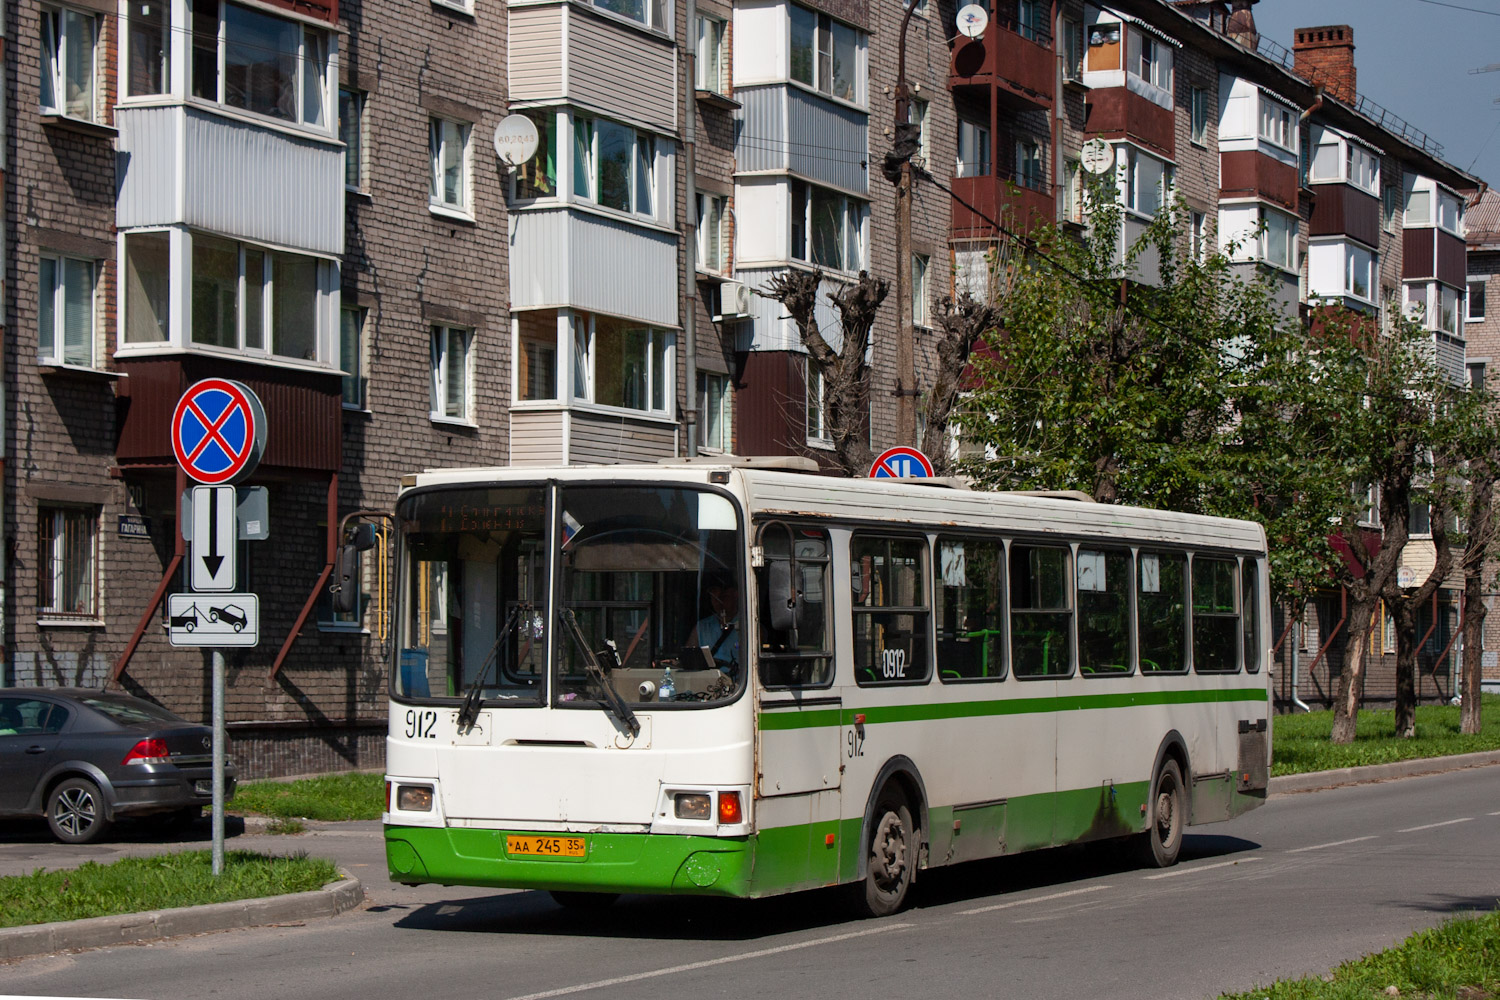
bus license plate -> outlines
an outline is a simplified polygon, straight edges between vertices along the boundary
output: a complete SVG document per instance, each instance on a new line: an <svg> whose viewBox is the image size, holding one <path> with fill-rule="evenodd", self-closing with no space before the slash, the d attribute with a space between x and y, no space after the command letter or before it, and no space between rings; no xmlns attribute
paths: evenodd
<svg viewBox="0 0 1500 1000"><path fill-rule="evenodd" d="M506 840L506 852L510 855L522 855L546 857L581 858L585 857L586 841L584 837L556 836L525 836L507 835Z"/></svg>

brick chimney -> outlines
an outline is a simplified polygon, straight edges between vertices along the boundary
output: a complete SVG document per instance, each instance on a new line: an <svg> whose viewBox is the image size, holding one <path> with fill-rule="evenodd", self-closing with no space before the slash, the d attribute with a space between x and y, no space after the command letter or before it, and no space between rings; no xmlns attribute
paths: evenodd
<svg viewBox="0 0 1500 1000"><path fill-rule="evenodd" d="M1309 81L1322 86L1335 98L1351 103L1355 100L1356 84L1353 32L1349 25L1332 25L1296 29L1294 48L1295 71Z"/></svg>

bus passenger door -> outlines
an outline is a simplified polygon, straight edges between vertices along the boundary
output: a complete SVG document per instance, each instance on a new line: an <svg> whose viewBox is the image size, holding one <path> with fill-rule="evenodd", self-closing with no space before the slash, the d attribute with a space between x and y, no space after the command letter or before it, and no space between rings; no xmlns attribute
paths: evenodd
<svg viewBox="0 0 1500 1000"><path fill-rule="evenodd" d="M832 686L833 670L829 541L826 530L788 526L785 522L770 522L759 531L765 564L755 569L758 638L756 663L757 724L755 770L757 844L754 881L763 892L827 885L838 881L838 833L845 738L842 699Z"/></svg>

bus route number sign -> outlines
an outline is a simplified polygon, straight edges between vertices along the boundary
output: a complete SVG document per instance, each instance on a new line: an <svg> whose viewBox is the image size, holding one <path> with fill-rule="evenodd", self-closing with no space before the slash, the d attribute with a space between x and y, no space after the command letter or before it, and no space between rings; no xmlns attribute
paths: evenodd
<svg viewBox="0 0 1500 1000"><path fill-rule="evenodd" d="M932 464L925 454L916 448L904 446L891 447L883 452L874 460L869 474L869 478L929 478L935 475Z"/></svg>

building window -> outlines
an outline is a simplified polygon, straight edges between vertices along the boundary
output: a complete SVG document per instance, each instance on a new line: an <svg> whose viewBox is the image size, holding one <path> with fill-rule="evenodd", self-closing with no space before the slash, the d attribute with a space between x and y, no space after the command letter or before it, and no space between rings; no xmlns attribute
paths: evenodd
<svg viewBox="0 0 1500 1000"><path fill-rule="evenodd" d="M345 145L344 183L346 190L360 192L367 191L368 176L365 135L365 108L366 96L364 92L340 88L339 93L339 117L340 139Z"/></svg>
<svg viewBox="0 0 1500 1000"><path fill-rule="evenodd" d="M863 266L864 223L868 210L867 204L829 190L794 179L791 183L791 255L793 259L836 270L858 271Z"/></svg>
<svg viewBox="0 0 1500 1000"><path fill-rule="evenodd" d="M170 237L167 232L128 233L124 238L125 306L124 312L125 330L123 339L126 344L143 344L164 343L169 341Z"/></svg>
<svg viewBox="0 0 1500 1000"><path fill-rule="evenodd" d="M1465 320L1469 322L1479 322L1484 320L1486 306L1485 302L1486 278L1480 277L1468 277L1467 284Z"/></svg>
<svg viewBox="0 0 1500 1000"><path fill-rule="evenodd" d="M656 141L626 126L603 119L574 118L574 194L605 207L650 217L655 215L656 191Z"/></svg>
<svg viewBox="0 0 1500 1000"><path fill-rule="evenodd" d="M697 199L698 264L701 269L716 273L723 271L727 263L726 259L723 222L727 200L722 196L699 193Z"/></svg>
<svg viewBox="0 0 1500 1000"><path fill-rule="evenodd" d="M40 104L42 112L90 121L96 120L97 55L98 22L94 15L63 7L43 6L40 13L41 54Z"/></svg>
<svg viewBox="0 0 1500 1000"><path fill-rule="evenodd" d="M1189 253L1192 260L1199 263L1206 261L1210 252L1207 240L1206 223L1206 213L1193 210L1190 214L1189 241Z"/></svg>
<svg viewBox="0 0 1500 1000"><path fill-rule="evenodd" d="M1380 167L1379 158L1374 154L1350 142L1347 148L1346 163L1346 173L1349 183L1366 191L1372 195L1380 191Z"/></svg>
<svg viewBox="0 0 1500 1000"><path fill-rule="evenodd" d="M256 10L218 0L192 0L193 39L192 92L194 97L273 118L325 128L330 126L328 83L330 33Z"/></svg>
<svg viewBox="0 0 1500 1000"><path fill-rule="evenodd" d="M341 312L340 335L340 368L343 373L342 384L342 402L345 407L355 409L366 409L366 381L364 347L367 310L360 308L342 308Z"/></svg>
<svg viewBox="0 0 1500 1000"><path fill-rule="evenodd" d="M1296 154L1298 146L1298 116L1293 110L1272 100L1262 93L1260 99L1260 115L1259 134L1262 139Z"/></svg>
<svg viewBox="0 0 1500 1000"><path fill-rule="evenodd" d="M917 128L918 151L912 162L914 166L923 169L928 169L931 162L930 134L928 124L930 109L929 101L913 97L908 106L908 122Z"/></svg>
<svg viewBox="0 0 1500 1000"><path fill-rule="evenodd" d="M1129 33L1129 43L1133 49L1128 64L1129 73L1144 82L1171 94L1172 90L1173 55L1170 46L1159 40L1132 29Z"/></svg>
<svg viewBox="0 0 1500 1000"><path fill-rule="evenodd" d="M1041 192L1046 191L1045 165L1046 145L1038 139L1023 139L1016 142L1016 166L1015 181L1020 185L1034 191Z"/></svg>
<svg viewBox="0 0 1500 1000"><path fill-rule="evenodd" d="M1395 218L1399 195L1397 186L1388 184L1382 188L1382 228L1389 233L1395 233Z"/></svg>
<svg viewBox="0 0 1500 1000"><path fill-rule="evenodd" d="M1257 260L1288 270L1297 270L1299 264L1297 252L1298 217L1258 204L1233 204L1221 206L1219 216L1220 245L1235 260ZM1313 285L1318 285L1318 271L1314 266ZM1332 279L1325 279L1329 289L1335 285ZM1344 244L1327 244L1332 247Z"/></svg>
<svg viewBox="0 0 1500 1000"><path fill-rule="evenodd" d="M1367 301L1371 300L1375 270L1376 255L1365 248L1351 244L1346 247L1346 278L1345 291L1347 295Z"/></svg>
<svg viewBox="0 0 1500 1000"><path fill-rule="evenodd" d="M970 177L987 176L990 172L990 132L986 126L960 119L958 125L958 152L955 177Z"/></svg>
<svg viewBox="0 0 1500 1000"><path fill-rule="evenodd" d="M1378 255L1359 244L1346 241L1318 241L1310 244L1308 251L1308 268L1310 295L1314 297L1350 297L1375 305L1376 280L1378 273Z"/></svg>
<svg viewBox="0 0 1500 1000"><path fill-rule="evenodd" d="M133 97L166 93L171 87L170 60L170 5L159 0L128 0L126 40L127 54L123 78L124 96Z"/></svg>
<svg viewBox="0 0 1500 1000"><path fill-rule="evenodd" d="M202 234L193 234L191 254L191 338L192 344L276 355L301 361L318 361L320 301L331 265L313 257L271 250Z"/></svg>
<svg viewBox="0 0 1500 1000"><path fill-rule="evenodd" d="M44 255L39 259L38 347L40 364L92 367L94 363L96 266L95 261L63 256Z"/></svg>
<svg viewBox="0 0 1500 1000"><path fill-rule="evenodd" d="M1437 200L1437 223L1438 227L1459 236L1463 236L1462 219L1463 215L1461 199L1445 191L1439 190Z"/></svg>
<svg viewBox="0 0 1500 1000"><path fill-rule="evenodd" d="M666 0L593 0L594 6L621 16L658 30L667 31L669 27L670 7Z"/></svg>
<svg viewBox="0 0 1500 1000"><path fill-rule="evenodd" d="M1406 289L1407 315L1426 328L1457 336L1461 334L1459 291L1446 285L1435 283L1407 284Z"/></svg>
<svg viewBox="0 0 1500 1000"><path fill-rule="evenodd" d="M790 5L790 79L829 95L849 102L860 103L862 98L859 76L859 58L866 42L860 32L823 14L795 5Z"/></svg>
<svg viewBox="0 0 1500 1000"><path fill-rule="evenodd" d="M622 319L581 313L574 316L575 397L596 404L659 414L670 414L669 386L673 384L674 359L668 331L638 325Z"/></svg>
<svg viewBox="0 0 1500 1000"><path fill-rule="evenodd" d="M471 350L473 334L471 329L440 325L431 327L431 419L472 422L471 382L472 370Z"/></svg>
<svg viewBox="0 0 1500 1000"><path fill-rule="evenodd" d="M1466 365L1469 387L1475 390L1483 390L1485 386L1486 362L1469 361Z"/></svg>
<svg viewBox="0 0 1500 1000"><path fill-rule="evenodd" d="M930 259L928 255L914 254L912 258L911 291L912 325L919 327L926 327L930 325L928 301L929 292L928 281Z"/></svg>
<svg viewBox="0 0 1500 1000"><path fill-rule="evenodd" d="M1083 177L1080 160L1072 158L1066 158L1064 166L1063 203L1063 221L1081 224L1083 220Z"/></svg>
<svg viewBox="0 0 1500 1000"><path fill-rule="evenodd" d="M538 134L538 146L532 157L514 171L512 196L516 200L526 200L555 197L557 193L557 138L556 113L551 111L522 112L533 122Z"/></svg>
<svg viewBox="0 0 1500 1000"><path fill-rule="evenodd" d="M98 616L98 514L97 509L38 506L38 616L49 618L94 619Z"/></svg>
<svg viewBox="0 0 1500 1000"><path fill-rule="evenodd" d="M444 209L470 216L472 209L470 191L471 187L469 143L472 125L433 117L429 124L430 161L431 165L429 197L430 207Z"/></svg>
<svg viewBox="0 0 1500 1000"><path fill-rule="evenodd" d="M806 404L806 437L809 442L822 445L831 445L832 440L831 430L827 418L826 380L821 366L809 356L806 360L805 400Z"/></svg>
<svg viewBox="0 0 1500 1000"><path fill-rule="evenodd" d="M1271 264L1291 271L1296 268L1296 245L1298 222L1296 217L1263 207L1262 212L1264 227L1262 238L1262 259Z"/></svg>
<svg viewBox="0 0 1500 1000"><path fill-rule="evenodd" d="M724 95L728 90L724 56L725 21L719 18L700 14L697 19L696 80L696 89Z"/></svg>
<svg viewBox="0 0 1500 1000"><path fill-rule="evenodd" d="M1206 144L1208 121L1208 93L1206 89L1201 87L1192 87L1190 95L1190 136L1191 142L1200 146Z"/></svg>
<svg viewBox="0 0 1500 1000"><path fill-rule="evenodd" d="M729 377L700 371L698 375L697 399L698 415L698 444L701 449L726 453L731 451L731 435Z"/></svg>
<svg viewBox="0 0 1500 1000"><path fill-rule="evenodd" d="M556 313L552 311L529 311L518 314L516 322L518 341L517 359L519 367L516 377L517 398L524 401L553 400L558 399L557 368L558 327Z"/></svg>
<svg viewBox="0 0 1500 1000"><path fill-rule="evenodd" d="M1413 189L1407 192L1404 214L1404 223L1407 228L1433 225L1432 207L1432 191L1427 189Z"/></svg>
<svg viewBox="0 0 1500 1000"><path fill-rule="evenodd" d="M1081 21L1066 16L1063 20L1064 60L1064 81L1069 82L1081 82L1083 69L1084 37Z"/></svg>
<svg viewBox="0 0 1500 1000"><path fill-rule="evenodd" d="M1153 217L1170 201L1173 185L1173 170L1172 166L1131 146L1125 146L1125 169L1122 179L1124 187L1125 208L1148 217Z"/></svg>

